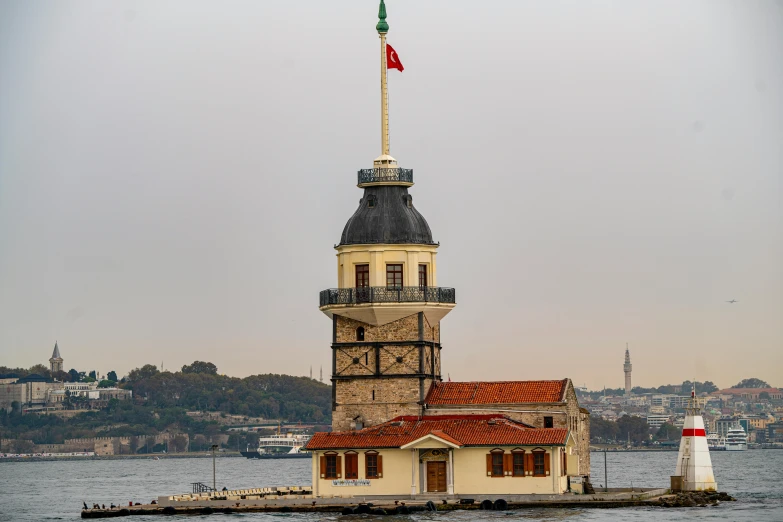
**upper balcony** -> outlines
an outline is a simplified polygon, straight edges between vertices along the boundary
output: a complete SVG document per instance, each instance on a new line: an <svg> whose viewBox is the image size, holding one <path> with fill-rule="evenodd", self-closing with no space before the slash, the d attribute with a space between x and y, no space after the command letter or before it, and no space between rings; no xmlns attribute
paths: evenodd
<svg viewBox="0 0 783 522"><path fill-rule="evenodd" d="M456 304L455 289L442 287L370 287L348 288L332 288L320 292L320 307L335 305L357 305L375 303L425 303Z"/></svg>
<svg viewBox="0 0 783 522"><path fill-rule="evenodd" d="M407 169L395 167L380 167L382 168L362 169L358 170L358 187L362 188L367 186L380 185L399 185L408 187L413 185L413 169Z"/></svg>

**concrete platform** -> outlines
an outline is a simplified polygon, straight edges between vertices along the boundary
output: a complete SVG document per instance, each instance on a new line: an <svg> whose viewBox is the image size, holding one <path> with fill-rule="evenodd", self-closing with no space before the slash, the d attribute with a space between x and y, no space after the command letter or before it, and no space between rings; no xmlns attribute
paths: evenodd
<svg viewBox="0 0 783 522"><path fill-rule="evenodd" d="M160 497L157 504L120 507L113 509L89 509L81 511L82 518L108 518L139 515L197 514L263 512L341 512L347 507L355 507L361 504L372 504L373 509L381 508L391 515L402 504L412 511L423 511L427 509L427 502L432 502L438 511L480 509L482 500L506 500L508 510L527 508L561 508L568 507L591 508L614 508L649 505L668 493L668 489L628 489L612 489L612 490L591 495L474 495L420 495L404 497L379 496L316 498L311 495L282 493L275 495L263 494L268 492L235 495L236 491L222 492L208 498L181 499L184 495ZM466 499L473 499L473 504L459 503ZM236 490L250 492L259 490Z"/></svg>

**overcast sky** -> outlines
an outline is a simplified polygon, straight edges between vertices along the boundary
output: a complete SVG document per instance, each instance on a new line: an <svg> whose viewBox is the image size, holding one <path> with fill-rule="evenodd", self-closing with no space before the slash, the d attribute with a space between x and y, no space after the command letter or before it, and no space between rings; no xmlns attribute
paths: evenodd
<svg viewBox="0 0 783 522"><path fill-rule="evenodd" d="M439 241L438 284L457 288L457 307L443 322L443 374L455 380L570 378L591 388L622 386L625 342L631 347L634 385L650 386L696 378L727 387L748 376L783 384L783 2L732 1L566 2L388 0L389 38L406 70L390 72L391 150L402 166L415 169L414 202ZM361 197L355 174L380 153L377 0L28 2L0 1L0 364L25 367L46 362L57 339L67 369L125 372L149 362L173 370L198 359L214 362L222 373L239 376L267 372L301 375L330 369L330 321L318 309L318 291L337 285L334 245Z"/></svg>

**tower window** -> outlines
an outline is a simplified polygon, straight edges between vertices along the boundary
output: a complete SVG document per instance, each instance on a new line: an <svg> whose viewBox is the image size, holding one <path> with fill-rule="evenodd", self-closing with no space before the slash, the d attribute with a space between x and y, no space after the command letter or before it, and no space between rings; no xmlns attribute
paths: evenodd
<svg viewBox="0 0 783 522"><path fill-rule="evenodd" d="M407 207L410 208L412 208L412 197L411 195L407 195L405 199Z"/></svg>
<svg viewBox="0 0 783 522"><path fill-rule="evenodd" d="M362 288L369 287L369 264L359 264L355 266L356 280L356 288Z"/></svg>
<svg viewBox="0 0 783 522"><path fill-rule="evenodd" d="M367 199L368 207L370 208L374 208L376 205L376 196L372 195L369 195Z"/></svg>
<svg viewBox="0 0 783 522"><path fill-rule="evenodd" d="M374 402L375 398L375 391L373 388L372 393L372 399Z"/></svg>
<svg viewBox="0 0 783 522"><path fill-rule="evenodd" d="M365 329L362 327L358 327L356 330L356 340L359 341L364 341L365 337Z"/></svg>
<svg viewBox="0 0 783 522"><path fill-rule="evenodd" d="M553 428L553 417L549 416L545 416L544 419L544 428Z"/></svg>
<svg viewBox="0 0 783 522"><path fill-rule="evenodd" d="M424 288L428 286L427 269L427 264L420 264L418 268L419 274L419 284L420 288Z"/></svg>
<svg viewBox="0 0 783 522"><path fill-rule="evenodd" d="M387 288L402 288L403 284L403 264L386 264L387 278Z"/></svg>

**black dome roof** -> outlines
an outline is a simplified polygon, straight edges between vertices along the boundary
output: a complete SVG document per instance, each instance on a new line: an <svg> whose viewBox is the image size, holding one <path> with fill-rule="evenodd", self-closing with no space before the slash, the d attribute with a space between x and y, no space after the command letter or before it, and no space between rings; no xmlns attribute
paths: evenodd
<svg viewBox="0 0 783 522"><path fill-rule="evenodd" d="M429 226L424 218L412 205L412 197L405 186L388 185L366 187L358 209L345 225L339 245L388 243L393 244L434 244Z"/></svg>

